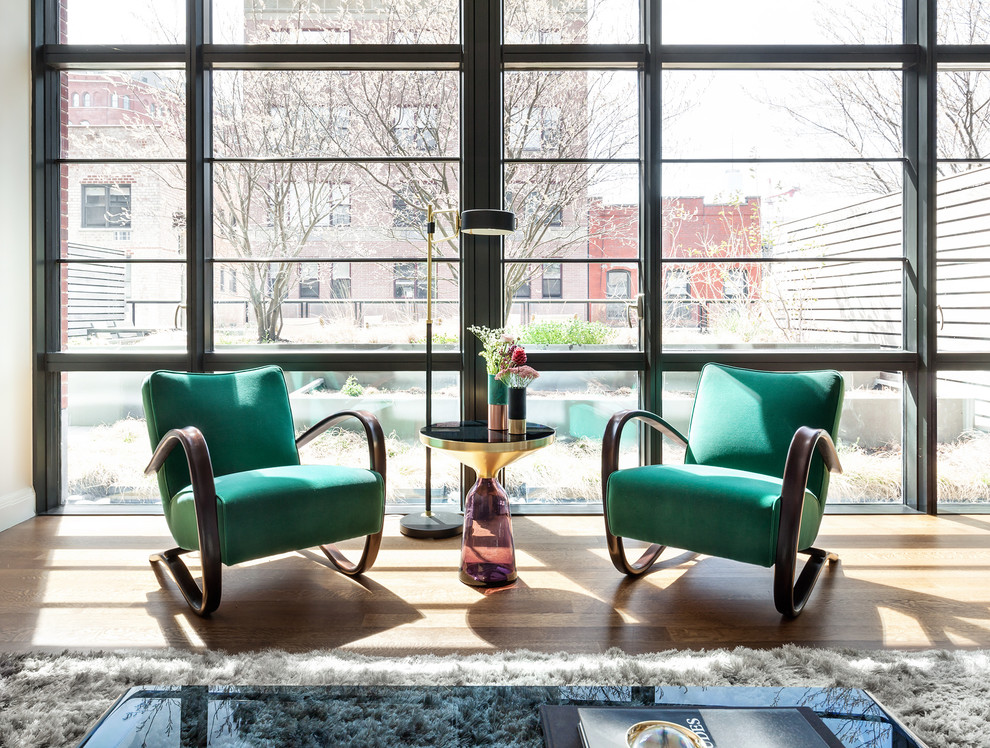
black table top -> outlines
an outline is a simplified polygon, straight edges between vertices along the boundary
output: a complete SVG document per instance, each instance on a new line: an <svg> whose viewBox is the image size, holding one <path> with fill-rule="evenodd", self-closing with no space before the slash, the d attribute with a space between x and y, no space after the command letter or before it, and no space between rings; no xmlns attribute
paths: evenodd
<svg viewBox="0 0 990 748"><path fill-rule="evenodd" d="M201 734L207 740L196 745L233 747L268 744L274 739L281 745L355 745L386 744L409 746L462 745L491 745L490 735L512 735L516 745L527 748L542 748L544 743L540 725L540 705L644 707L807 707L814 711L846 748L926 748L865 691L850 688L756 687L571 686L567 687L514 686L215 686L157 687L134 687L122 696L79 744L87 748L110 745L178 745L180 736ZM580 746L575 716L561 722L572 733L558 744ZM354 742L356 730L368 730L370 724L375 740ZM474 716L470 722L457 718L462 711L448 704L462 705L463 712ZM501 704L498 709L480 709L493 703Z"/></svg>
<svg viewBox="0 0 990 748"><path fill-rule="evenodd" d="M428 438L454 442L477 443L508 443L532 441L552 436L556 433L553 428L537 423L527 422L527 431L525 435L521 434L515 435L505 431L493 431L488 429L486 421L476 420L474 421L456 421L435 423L421 429L420 433Z"/></svg>

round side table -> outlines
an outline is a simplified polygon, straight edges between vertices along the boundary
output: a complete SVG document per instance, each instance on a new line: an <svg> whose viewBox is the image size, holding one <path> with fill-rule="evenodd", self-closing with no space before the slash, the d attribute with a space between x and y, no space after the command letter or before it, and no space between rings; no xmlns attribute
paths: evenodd
<svg viewBox="0 0 990 748"><path fill-rule="evenodd" d="M459 580L471 586L496 587L511 583L517 578L509 505L506 492L496 479L498 471L529 453L552 444L555 439L555 429L542 425L528 422L526 433L515 435L505 432L488 430L486 421L456 421L429 425L420 430L420 441L430 448L443 451L477 472L478 477L465 499L460 571Z"/></svg>

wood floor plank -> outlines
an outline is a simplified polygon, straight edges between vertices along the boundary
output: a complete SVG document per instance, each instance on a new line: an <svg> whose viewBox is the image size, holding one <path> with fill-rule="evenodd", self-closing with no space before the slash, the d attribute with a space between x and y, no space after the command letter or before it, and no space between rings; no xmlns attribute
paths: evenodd
<svg viewBox="0 0 990 748"><path fill-rule="evenodd" d="M601 517L545 516L513 518L520 581L506 588L483 591L458 582L459 539L413 540L399 534L396 517L387 517L385 536L377 563L363 578L351 579L334 572L316 548L224 569L223 602L218 612L205 621L190 613L171 582L161 583L147 562L148 554L172 546L163 518L154 516L40 516L0 533L0 651L169 647L250 651L275 646L294 651L336 647L372 654L479 652L519 648L543 651L601 652L613 646L634 653L674 648L771 647L791 642L811 646L890 648L990 648L990 516L929 517L922 515L826 515L818 544L839 553L841 561L827 569L804 614L793 622L782 619L772 605L772 570L671 550L666 553L654 574L628 581L613 568L605 550ZM354 553L361 545L353 540L341 546Z"/></svg>

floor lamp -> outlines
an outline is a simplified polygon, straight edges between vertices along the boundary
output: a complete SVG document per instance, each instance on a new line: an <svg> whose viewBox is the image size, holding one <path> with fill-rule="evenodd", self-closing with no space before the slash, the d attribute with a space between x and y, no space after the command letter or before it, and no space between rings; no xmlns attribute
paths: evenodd
<svg viewBox="0 0 990 748"><path fill-rule="evenodd" d="M511 234L515 228L515 217L512 212L492 209L477 209L460 212L456 210L435 210L430 204L427 209L427 267L426 366L426 425L432 424L432 287L433 241L454 241L458 233L501 236ZM425 509L423 513L407 515L400 520L400 532L407 536L421 538L443 538L459 534L463 529L463 517L455 512L432 512L431 459L431 449L426 448ZM436 225L435 216L450 214L454 217L454 233L449 236L441 236L435 239Z"/></svg>

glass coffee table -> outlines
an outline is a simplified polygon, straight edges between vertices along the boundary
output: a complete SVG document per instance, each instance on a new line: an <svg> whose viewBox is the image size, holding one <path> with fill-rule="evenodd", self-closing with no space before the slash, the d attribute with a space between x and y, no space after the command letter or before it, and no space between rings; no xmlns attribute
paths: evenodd
<svg viewBox="0 0 990 748"><path fill-rule="evenodd" d="M664 707L803 708L812 710L844 748L923 748L927 747L866 691L852 688L764 687L571 686L567 687L523 686L190 686L158 687L131 687L103 716L80 742L80 748L111 746L157 747L293 745L297 746L438 745L496 745L507 742L526 748L539 748L545 744L561 748L577 748L581 745L575 718L568 718L568 711L584 707ZM547 708L553 710L555 722L547 722Z"/></svg>
<svg viewBox="0 0 990 748"><path fill-rule="evenodd" d="M465 584L482 587L496 587L509 584L517 579L508 497L496 478L498 471L526 455L554 443L555 429L539 424L527 423L526 433L516 435L506 432L489 430L485 421L454 421L429 425L420 430L420 439L428 448L443 451L477 472L478 478L465 498L464 521L459 578Z"/></svg>

